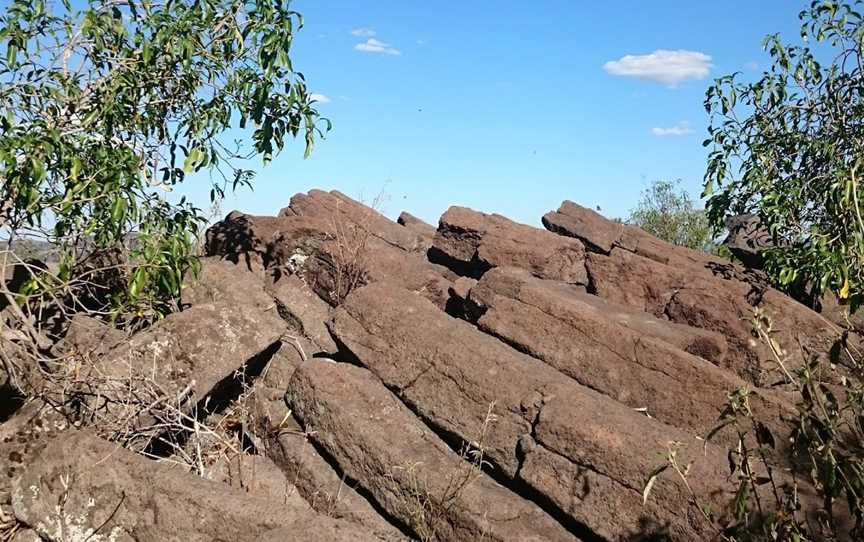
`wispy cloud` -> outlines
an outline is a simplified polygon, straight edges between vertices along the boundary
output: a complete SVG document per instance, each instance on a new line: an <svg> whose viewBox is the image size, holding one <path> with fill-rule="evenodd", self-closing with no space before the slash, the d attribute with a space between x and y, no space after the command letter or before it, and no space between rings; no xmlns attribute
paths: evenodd
<svg viewBox="0 0 864 542"><path fill-rule="evenodd" d="M374 29L366 27L354 28L350 33L355 36L359 37L363 37L367 38L376 36L378 34Z"/></svg>
<svg viewBox="0 0 864 542"><path fill-rule="evenodd" d="M327 96L323 94L313 93L309 95L310 100L314 101L320 104L330 103L331 99Z"/></svg>
<svg viewBox="0 0 864 542"><path fill-rule="evenodd" d="M754 61L750 61L745 64L745 66L748 70L753 71L758 71L760 67L758 63Z"/></svg>
<svg viewBox="0 0 864 542"><path fill-rule="evenodd" d="M655 127L651 129L651 133L656 136L681 136L689 134L693 132L689 122L686 121L682 121L670 127Z"/></svg>
<svg viewBox="0 0 864 542"><path fill-rule="evenodd" d="M367 53L373 53L391 55L401 55L401 51L393 47L389 44L385 43L373 38L369 38L366 42L356 44L354 48L355 50Z"/></svg>
<svg viewBox="0 0 864 542"><path fill-rule="evenodd" d="M626 55L617 60L609 61L604 64L604 70L613 75L631 77L663 83L671 87L675 87L685 81L693 79L704 79L713 67L711 55L696 51L659 49L649 54L641 55Z"/></svg>

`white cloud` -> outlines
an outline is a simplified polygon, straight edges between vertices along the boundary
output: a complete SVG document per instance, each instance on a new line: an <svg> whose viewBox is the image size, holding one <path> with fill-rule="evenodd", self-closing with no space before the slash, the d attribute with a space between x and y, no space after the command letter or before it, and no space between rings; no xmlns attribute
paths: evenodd
<svg viewBox="0 0 864 542"><path fill-rule="evenodd" d="M361 27L359 28L353 29L350 33L355 36L368 38L376 36L377 32L373 29L365 27Z"/></svg>
<svg viewBox="0 0 864 542"><path fill-rule="evenodd" d="M392 55L401 55L401 51L392 47L390 44L382 42L373 38L369 38L366 42L357 44L355 45L354 49L358 51L369 53L374 53Z"/></svg>
<svg viewBox="0 0 864 542"><path fill-rule="evenodd" d="M327 96L323 94L313 93L309 95L309 99L321 104L331 103L331 99Z"/></svg>
<svg viewBox="0 0 864 542"><path fill-rule="evenodd" d="M655 127L651 129L651 133L656 136L681 136L689 134L693 132L689 122L685 121L682 121L670 127Z"/></svg>
<svg viewBox="0 0 864 542"><path fill-rule="evenodd" d="M758 63L754 61L750 61L745 64L745 66L748 70L753 71L758 71L760 67Z"/></svg>
<svg viewBox="0 0 864 542"><path fill-rule="evenodd" d="M613 75L632 77L659 82L674 87L685 81L692 79L702 79L706 77L713 66L711 56L701 52L682 50L671 50L659 49L649 54L641 55L627 55L617 60L606 62L603 69Z"/></svg>

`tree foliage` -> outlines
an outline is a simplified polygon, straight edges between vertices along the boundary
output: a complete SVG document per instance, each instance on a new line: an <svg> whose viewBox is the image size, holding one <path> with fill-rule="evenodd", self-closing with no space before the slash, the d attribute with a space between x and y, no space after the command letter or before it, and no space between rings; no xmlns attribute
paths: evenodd
<svg viewBox="0 0 864 542"><path fill-rule="evenodd" d="M679 181L657 181L644 191L637 207L630 214L628 222L663 240L673 244L699 250L709 250L711 243L711 233L705 211L694 206L687 192L678 188Z"/></svg>
<svg viewBox="0 0 864 542"><path fill-rule="evenodd" d="M854 309L864 297L864 194L861 183L864 172L864 30L859 1L852 3L818 0L799 13L801 43L787 44L777 34L766 37L764 47L771 57L771 65L756 82L741 81L740 73L719 78L706 94L705 107L711 118L710 137L704 142L710 149L705 185L710 219L719 226L727 214L756 212L774 237L776 247L765 254L767 270L778 285L799 291L805 286L814 297L829 289L850 300Z"/></svg>
<svg viewBox="0 0 864 542"><path fill-rule="evenodd" d="M315 141L330 125L313 109L303 75L295 71L288 53L303 18L284 0L93 0L78 10L67 0L55 5L44 0L13 0L0 19L0 232L8 240L37 235L65 249L56 280L70 280L85 247L87 251L132 244L130 258L136 266L126 275L128 288L114 301L158 314L168 309L164 302L178 294L184 274L195 267L194 242L203 220L201 212L184 199L172 201L166 193L194 173L211 183L211 200L218 200L230 189L250 185L254 173L243 167L243 160L260 155L266 164L286 143L286 138L304 137L307 157ZM228 140L228 136L251 138L251 146Z"/></svg>

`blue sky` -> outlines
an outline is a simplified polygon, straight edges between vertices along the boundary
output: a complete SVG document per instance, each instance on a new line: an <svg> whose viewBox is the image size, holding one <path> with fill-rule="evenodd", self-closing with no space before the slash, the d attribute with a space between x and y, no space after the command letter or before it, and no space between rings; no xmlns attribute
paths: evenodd
<svg viewBox="0 0 864 542"><path fill-rule="evenodd" d="M714 77L738 70L753 78L768 64L760 42L766 33L780 32L790 41L798 36L797 13L806 2L776 0L707 2L683 1L623 1L604 3L571 0L430 2L410 0L296 0L293 5L307 20L293 51L294 66L306 75L312 91L327 97L318 110L333 121L333 130L309 159L303 161L301 144L288 146L267 168L260 168L254 191L241 191L224 202L224 212L234 208L258 214L273 214L286 204L292 194L312 188L335 189L370 200L384 190L383 211L392 218L405 209L433 223L448 206L456 204L505 215L523 223L538 224L541 216L567 198L600 209L608 216L625 216L651 180L679 178L693 197L700 193L706 153L701 145L708 121L702 106L704 91Z"/></svg>

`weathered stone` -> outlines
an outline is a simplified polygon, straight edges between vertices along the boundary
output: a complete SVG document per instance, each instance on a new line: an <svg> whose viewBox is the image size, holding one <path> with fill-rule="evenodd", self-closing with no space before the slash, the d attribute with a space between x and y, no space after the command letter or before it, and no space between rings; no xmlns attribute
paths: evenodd
<svg viewBox="0 0 864 542"><path fill-rule="evenodd" d="M236 262L219 256L208 256L200 259L201 267L197 276L190 276L182 291L183 304L194 305L221 303L242 304L262 310L273 310L274 301L264 290L265 270L261 262L249 261Z"/></svg>
<svg viewBox="0 0 864 542"><path fill-rule="evenodd" d="M548 506L571 520L576 528L586 528L608 539L624 539L629 534L640 532L645 523L664 526L666 534L673 540L695 540L708 534L708 526L680 514L689 507L690 495L670 477L659 479L654 489L655 500L643 506L640 489L660 452L672 441L685 443L679 457L697 458L691 472L695 493L710 504L726 498L725 455L712 445L705 446L693 436L637 412L566 377L553 368L516 351L464 322L449 317L418 296L388 284L376 283L355 291L335 313L332 329L337 339L437 432L472 441L492 404L497 420L486 436L486 456L500 476L523 481L549 501Z"/></svg>
<svg viewBox="0 0 864 542"><path fill-rule="evenodd" d="M595 252L608 254L616 247L642 256L660 263L671 265L679 269L707 276L713 276L715 266L726 267L733 266L727 260L694 250L664 242L636 227L609 220L592 210L583 207L571 201L564 201L557 211L548 213L543 217L543 224L549 230L564 236L576 238L582 241Z"/></svg>
<svg viewBox="0 0 864 542"><path fill-rule="evenodd" d="M17 531L13 537L9 542L43 542L43 539L32 529L25 528Z"/></svg>
<svg viewBox="0 0 864 542"><path fill-rule="evenodd" d="M450 282L436 266L424 260L420 254L409 253L395 245L372 235L355 223L347 222L341 226L316 216L284 214L277 218L250 216L232 212L225 220L213 226L208 232L208 254L221 254L233 260L262 261L275 281L283 275L297 274L326 302L334 306L352 289L366 283L385 279L397 282L405 288L421 293L444 309Z"/></svg>
<svg viewBox="0 0 864 542"><path fill-rule="evenodd" d="M257 541L275 529L285 529L284 533L294 532L305 540L375 540L359 527L318 515L305 506L296 507L272 499L260 498L237 491L225 485L200 478L168 464L151 461L83 431L75 432L53 440L16 482L13 492L13 511L18 519L35 530L42 537L52 541L85 540L117 540L138 541L167 540L210 541L214 540Z"/></svg>
<svg viewBox="0 0 864 542"><path fill-rule="evenodd" d="M41 399L33 399L27 403L10 418L0 425L0 455L2 467L0 471L0 507L7 511L11 501L11 491L13 480L28 468L33 459L51 438L70 429L71 425L57 409L44 403Z"/></svg>
<svg viewBox="0 0 864 542"><path fill-rule="evenodd" d="M294 509L299 510L312 509L306 500L301 496L296 488L287 478L283 471L270 459L264 456L247 454L241 454L230 457L222 457L208 472L208 478L216 482L220 482L240 491L263 498L267 498L272 502L287 505Z"/></svg>
<svg viewBox="0 0 864 542"><path fill-rule="evenodd" d="M52 347L52 354L57 357L68 356L75 356L87 359L95 359L105 355L127 337L126 333L86 314L75 314L69 324L66 336Z"/></svg>
<svg viewBox="0 0 864 542"><path fill-rule="evenodd" d="M383 508L406 524L423 540L494 540L503 541L576 540L565 529L533 504L519 497L497 484L476 468L467 457L462 459L453 452L386 389L377 378L366 370L350 365L314 361L300 366L289 385L288 394L312 439L326 450L351 478L358 480ZM476 440L481 441L483 428L477 427Z"/></svg>
<svg viewBox="0 0 864 542"><path fill-rule="evenodd" d="M433 246L429 253L430 258L449 267L461 275L477 278L493 267L510 266L522 268L541 278L548 278L574 284L588 284L584 263L585 251L581 242L528 226L516 223L500 215L480 213L466 208L453 206L442 216Z"/></svg>
<svg viewBox="0 0 864 542"><path fill-rule="evenodd" d="M723 336L717 333L657 318L650 314L625 305L615 304L596 295L589 294L582 288L555 281L539 279L518 268L500 268L484 276L479 288L472 286L475 302L486 290L532 304L554 317L563 317L572 310L594 314L627 328L638 335L659 339L679 349L717 364L725 357L728 347ZM606 337L596 337L600 340Z"/></svg>
<svg viewBox="0 0 864 542"><path fill-rule="evenodd" d="M470 300L482 315L476 323L480 329L503 340L519 350L545 362L581 384L608 396L629 407L642 410L661 421L697 435L706 435L714 428L721 413L727 405L729 392L745 386L745 382L732 374L684 350L707 351L714 354L725 348L725 342L714 334L656 319L642 313L608 310L610 305L598 298L562 284L537 279L518 269L500 268L489 271L471 291ZM750 404L755 416L776 432L784 429L779 414L792 412L791 407L769 393L758 390L751 393ZM718 435L718 441L736 445L738 436L730 432Z"/></svg>
<svg viewBox="0 0 864 542"><path fill-rule="evenodd" d="M761 288L745 282L702 276L693 276L688 269L663 264L620 249L614 249L610 255L589 254L587 264L594 292L604 299L680 323L723 334L731 349L723 362L724 366L733 370L742 378L757 385L779 382L784 379L776 363L762 363L772 358L767 346L755 338L751 322L756 308L764 309L773 317L779 342L789 349L789 353L800 360L802 352L795 347L800 343L814 352L828 352L840 333L839 328L807 307L768 287Z"/></svg>
<svg viewBox="0 0 864 542"><path fill-rule="evenodd" d="M354 489L316 450L284 401L285 391L293 374L307 359L304 353L311 349L300 340L295 344L284 344L274 356L266 370L254 384L252 392L246 398L251 416L250 433L256 445L284 474L285 478L310 505L318 513L360 525L380 539L389 541L404 540L404 536L375 510L369 502Z"/></svg>
<svg viewBox="0 0 864 542"><path fill-rule="evenodd" d="M432 244L437 231L435 227L407 212L403 211L397 219L397 223L415 233L422 241L422 248L425 252Z"/></svg>
<svg viewBox="0 0 864 542"><path fill-rule="evenodd" d="M422 236L411 229L406 228L388 219L373 208L356 201L337 191L326 192L319 190L312 190L305 194L299 193L292 197L289 207L280 211L279 216L311 216L332 223L332 229L338 230L350 223L357 225L374 237L390 245L408 252L425 252L426 247Z"/></svg>
<svg viewBox="0 0 864 542"><path fill-rule="evenodd" d="M541 220L545 228L552 232L582 240L590 249L608 254L619 241L623 235L626 224L610 221L595 211L581 206L571 201L564 201L558 210L547 213Z"/></svg>
<svg viewBox="0 0 864 542"><path fill-rule="evenodd" d="M119 431L123 438L141 439L141 443L125 442L129 447L149 446L152 434L139 435L137 431L154 423L154 409L163 403L189 412L206 399L214 405L221 401L222 388L240 385L235 380L236 373L254 375L261 371L273 353L278 350L285 327L283 322L273 311L263 312L245 305L203 304L182 312L173 314L113 350L111 354L92 363L70 368L80 372L80 378L98 392L91 407L100 412L102 431ZM136 390L135 399L130 401L128 390L131 385Z"/></svg>
<svg viewBox="0 0 864 542"><path fill-rule="evenodd" d="M333 236L330 226L322 220L311 217L283 216L277 217L254 216L232 210L225 218L207 230L206 235L205 251L208 256L220 256L236 263L243 261L249 269L255 269L259 266L266 268L284 268L286 272L291 272L325 240Z"/></svg>
<svg viewBox="0 0 864 542"><path fill-rule="evenodd" d="M305 282L296 275L276 274L270 275L266 288L272 297L282 318L299 333L309 339L315 345L315 352L335 353L337 348L324 323L330 318L330 306L314 293Z"/></svg>

